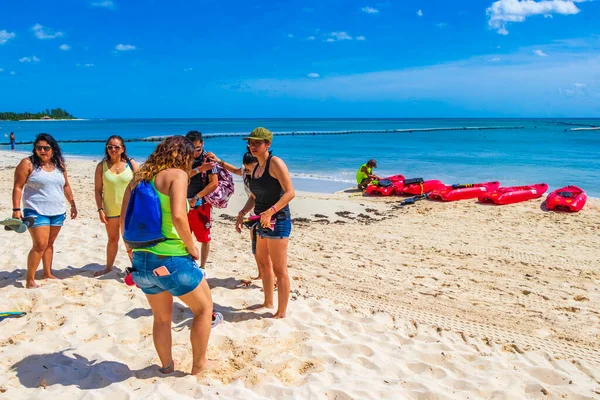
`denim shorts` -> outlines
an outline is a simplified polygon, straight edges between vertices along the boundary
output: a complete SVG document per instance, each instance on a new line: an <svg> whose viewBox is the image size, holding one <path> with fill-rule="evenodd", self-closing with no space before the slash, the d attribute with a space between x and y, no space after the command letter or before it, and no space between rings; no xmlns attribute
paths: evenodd
<svg viewBox="0 0 600 400"><path fill-rule="evenodd" d="M277 219L273 230L267 229L263 229L262 232L261 238L274 239L286 239L290 237L292 226L291 218L289 217L283 219Z"/></svg>
<svg viewBox="0 0 600 400"><path fill-rule="evenodd" d="M194 290L200 283L205 275L204 273L190 256L160 256L149 252L141 251L135 251L133 254L132 266L133 268L132 279L142 290L146 294L157 294L167 291L174 296L182 296ZM155 276L152 271L164 265L170 273L166 276Z"/></svg>
<svg viewBox="0 0 600 400"><path fill-rule="evenodd" d="M28 217L32 216L36 218L34 224L29 228L35 228L44 226L59 227L63 226L63 224L66 218L66 214L65 213L57 215L51 216L42 215L38 214L36 210L25 208L23 211L23 216Z"/></svg>

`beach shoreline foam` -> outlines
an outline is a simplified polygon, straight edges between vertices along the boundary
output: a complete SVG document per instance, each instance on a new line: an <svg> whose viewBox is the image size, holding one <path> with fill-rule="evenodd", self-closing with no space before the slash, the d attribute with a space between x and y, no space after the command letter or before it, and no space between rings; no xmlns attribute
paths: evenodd
<svg viewBox="0 0 600 400"><path fill-rule="evenodd" d="M247 231L237 235L231 220L246 199L239 184L228 208L214 211L213 243L207 269L216 311L223 312L226 322L212 331L208 357L217 360L215 367L199 378L178 373L161 378L151 337L152 319L147 302L139 289L126 287L119 272L129 265L125 251L118 252L117 270L99 279L92 276L104 263L105 232L97 217L93 196L94 161L69 158L67 167L80 214L76 220L67 221L55 245L54 270L60 281L41 281L39 290L24 290L25 257L32 243L28 235L1 231L5 245L0 264L1 311L14 310L27 311L25 318L0 320L0 364L5 373L0 375L0 395L9 398L59 397L80 398L92 393L103 398L175 397L182 398L352 398L369 399L392 398L598 398L600 394L600 273L598 264L600 200L592 198L578 214L546 212L540 206L542 199L508 206L489 206L470 201L443 203L422 201L400 209L399 198L366 198L350 189L330 194L299 191L291 206L295 221L288 257L293 292L287 320L274 321L247 307L261 301L260 281L243 290L235 287L238 280L256 274ZM190 311L176 301L173 328L174 355L180 371L189 371L192 362L189 341ZM0 164L0 215L10 217L12 180L15 166L26 154L1 151Z"/></svg>

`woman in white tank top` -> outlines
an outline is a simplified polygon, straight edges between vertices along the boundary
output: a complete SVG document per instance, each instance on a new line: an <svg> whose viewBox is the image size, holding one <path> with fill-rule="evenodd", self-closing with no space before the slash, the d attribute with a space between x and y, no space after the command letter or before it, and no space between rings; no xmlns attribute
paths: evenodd
<svg viewBox="0 0 600 400"><path fill-rule="evenodd" d="M35 223L28 229L34 243L28 255L26 284L27 288L39 287L33 278L41 260L43 264L43 279L57 279L52 273L53 245L60 231L66 215L65 196L71 206L70 211L71 220L77 217L77 212L72 191L69 185L64 160L57 142L51 135L43 133L36 137L32 156L23 159L16 168L12 195L13 209L13 218L21 218L25 216L35 216ZM20 206L23 201L23 210Z"/></svg>

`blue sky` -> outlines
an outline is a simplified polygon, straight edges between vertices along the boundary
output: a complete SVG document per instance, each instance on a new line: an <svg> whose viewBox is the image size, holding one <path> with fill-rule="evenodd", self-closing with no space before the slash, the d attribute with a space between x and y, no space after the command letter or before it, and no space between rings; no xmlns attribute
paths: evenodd
<svg viewBox="0 0 600 400"><path fill-rule="evenodd" d="M389 1L274 1L170 0L96 0L42 1L3 1L0 17L0 110L33 111L61 106L76 116L92 118L105 117L599 117L600 109L600 1L567 0Z"/></svg>

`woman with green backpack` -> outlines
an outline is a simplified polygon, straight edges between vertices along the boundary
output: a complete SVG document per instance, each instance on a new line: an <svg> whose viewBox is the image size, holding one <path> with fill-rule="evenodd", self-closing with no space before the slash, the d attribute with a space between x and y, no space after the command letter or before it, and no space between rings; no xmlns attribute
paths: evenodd
<svg viewBox="0 0 600 400"><path fill-rule="evenodd" d="M162 365L160 372L166 375L175 371L175 365L172 355L172 344L171 329L173 309L173 296L177 297L190 308L194 315L190 331L193 359L191 373L197 374L207 367L206 355L212 322L213 302L204 273L194 261L199 259L199 252L194 243L187 216L189 206L186 197L188 182L195 151L192 142L183 136L172 136L162 141L135 174L125 193L121 213L121 224L124 240L133 249L132 270L131 280L145 293L153 313L153 341Z"/></svg>

